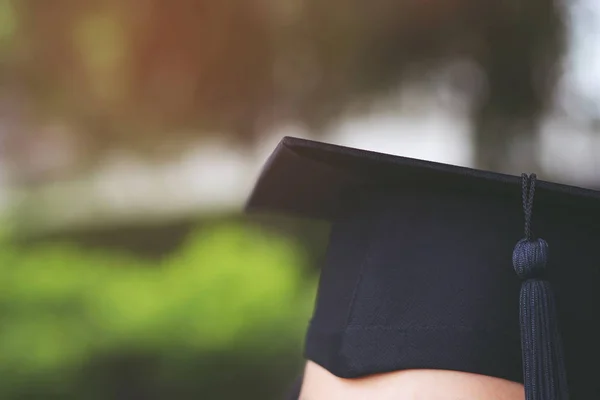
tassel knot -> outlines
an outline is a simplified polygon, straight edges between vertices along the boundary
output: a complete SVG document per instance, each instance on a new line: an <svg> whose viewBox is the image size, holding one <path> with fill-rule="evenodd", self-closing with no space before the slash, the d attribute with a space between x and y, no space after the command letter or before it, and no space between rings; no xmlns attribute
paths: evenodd
<svg viewBox="0 0 600 400"><path fill-rule="evenodd" d="M516 245L513 252L513 266L517 274L522 280L537 279L542 277L546 268L548 257L548 245L546 241L540 238L536 239L521 239Z"/></svg>

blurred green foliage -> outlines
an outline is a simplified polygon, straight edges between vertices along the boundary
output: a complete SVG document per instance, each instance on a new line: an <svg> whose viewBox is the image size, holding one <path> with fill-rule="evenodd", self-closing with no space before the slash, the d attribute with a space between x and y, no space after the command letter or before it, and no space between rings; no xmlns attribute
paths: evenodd
<svg viewBox="0 0 600 400"><path fill-rule="evenodd" d="M140 259L128 254L85 250L66 244L21 248L14 245L4 236L0 253L0 398L71 398L75 399L150 398L154 399L171 398L177 391L179 397L200 398L197 391L212 391L201 398L216 399L238 398L235 389L237 383L247 398L252 398L252 387L257 388L262 379L284 379L282 368L289 376L300 354L299 348L314 298L315 280L306 276L302 253L287 240L241 225L216 225L193 234L179 252L156 262ZM126 395L119 396L118 381L114 375L123 374L123 368L132 379ZM251 380L246 387L235 380L236 373ZM289 382L275 382L270 388L282 387ZM123 367L133 359L134 366ZM261 399L275 394L263 393ZM93 387L81 385L89 381ZM220 360L221 366L210 360Z"/></svg>

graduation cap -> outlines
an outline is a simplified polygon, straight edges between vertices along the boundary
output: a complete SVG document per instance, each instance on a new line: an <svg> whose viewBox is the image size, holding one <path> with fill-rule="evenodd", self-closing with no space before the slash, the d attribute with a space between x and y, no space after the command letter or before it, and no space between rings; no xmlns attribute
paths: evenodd
<svg viewBox="0 0 600 400"><path fill-rule="evenodd" d="M538 180L534 175L512 176L286 137L282 140L265 165L247 205L247 210L283 214L330 221L332 225L329 247L322 271L314 313L306 336L305 357L340 377L351 378L406 369L446 369L481 374L524 383L527 400L566 400L570 394L574 399L600 399L599 366L600 346L599 301L595 293L600 287L600 192Z"/></svg>

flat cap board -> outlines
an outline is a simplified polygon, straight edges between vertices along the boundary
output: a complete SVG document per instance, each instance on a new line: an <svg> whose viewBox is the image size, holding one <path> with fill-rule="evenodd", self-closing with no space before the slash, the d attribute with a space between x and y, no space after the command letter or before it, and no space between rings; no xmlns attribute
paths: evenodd
<svg viewBox="0 0 600 400"><path fill-rule="evenodd" d="M457 191L520 194L514 190L521 185L520 177L404 157L390 155L291 137L284 137L266 163L246 206L247 212L266 211L329 220L335 216L340 204L340 195L345 188L361 185L373 185L389 187L406 188L431 186L441 190L445 187ZM600 200L600 192L592 190L537 180L536 205L547 202L585 206L590 200Z"/></svg>

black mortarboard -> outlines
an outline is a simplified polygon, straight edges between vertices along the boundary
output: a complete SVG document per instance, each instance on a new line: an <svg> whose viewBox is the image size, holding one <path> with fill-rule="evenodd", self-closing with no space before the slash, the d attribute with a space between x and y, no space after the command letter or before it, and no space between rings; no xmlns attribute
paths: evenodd
<svg viewBox="0 0 600 400"><path fill-rule="evenodd" d="M350 378L397 370L421 368L456 370L492 376L525 383L527 400L566 400L566 380L573 399L600 399L600 381L597 377L600 345L599 303L594 292L600 288L600 192L536 180L534 175L518 177L371 152L293 138L284 138L269 159L247 204L248 211L272 212L331 221L332 229L328 251L321 275L315 310L306 338L305 356L340 377Z"/></svg>

